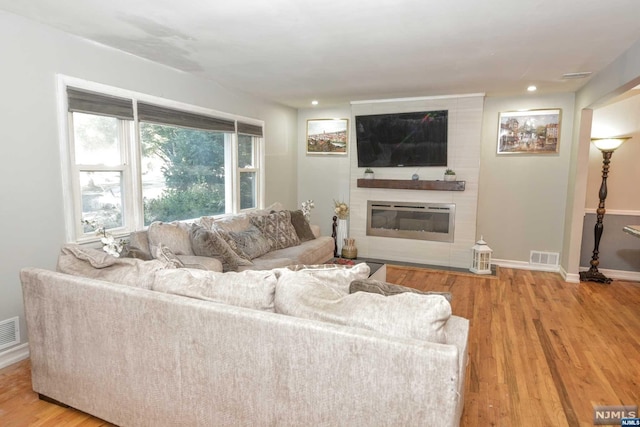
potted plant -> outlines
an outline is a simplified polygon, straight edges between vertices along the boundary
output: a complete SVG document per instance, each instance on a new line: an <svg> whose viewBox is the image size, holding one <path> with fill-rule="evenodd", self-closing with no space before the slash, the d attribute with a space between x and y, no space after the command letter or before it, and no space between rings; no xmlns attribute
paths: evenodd
<svg viewBox="0 0 640 427"><path fill-rule="evenodd" d="M364 178L367 179L374 179L374 171L370 168L366 168L364 174Z"/></svg>
<svg viewBox="0 0 640 427"><path fill-rule="evenodd" d="M456 172L451 169L446 169L445 173L444 174L444 181L455 181L456 179Z"/></svg>

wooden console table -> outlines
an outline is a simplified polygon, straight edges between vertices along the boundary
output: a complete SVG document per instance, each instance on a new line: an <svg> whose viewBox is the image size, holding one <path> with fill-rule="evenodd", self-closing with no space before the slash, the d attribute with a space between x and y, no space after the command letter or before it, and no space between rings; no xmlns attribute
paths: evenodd
<svg viewBox="0 0 640 427"><path fill-rule="evenodd" d="M465 181L452 181L430 180L409 180L387 179L361 179L357 179L357 187L364 188L375 188L398 189L421 190L454 191L465 191Z"/></svg>

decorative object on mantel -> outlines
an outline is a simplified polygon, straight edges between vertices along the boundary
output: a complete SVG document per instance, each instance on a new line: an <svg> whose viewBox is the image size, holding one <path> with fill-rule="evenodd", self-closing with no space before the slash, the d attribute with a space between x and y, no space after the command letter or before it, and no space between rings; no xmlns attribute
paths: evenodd
<svg viewBox="0 0 640 427"><path fill-rule="evenodd" d="M353 259L357 258L357 249L355 245L355 239L353 238L345 238L344 241L344 245L341 252L343 258L349 259Z"/></svg>
<svg viewBox="0 0 640 427"><path fill-rule="evenodd" d="M111 233L107 232L105 226L99 224L95 221L91 220L81 220L82 224L91 227L97 236L100 236L100 240L103 246L103 251L115 257L120 257L121 254L125 246L126 241L122 239L116 241L114 237Z"/></svg>
<svg viewBox="0 0 640 427"><path fill-rule="evenodd" d="M456 172L451 169L446 169L446 171L444 173L444 181L456 181Z"/></svg>
<svg viewBox="0 0 640 427"><path fill-rule="evenodd" d="M412 180L416 181L419 180L419 175L416 173L415 172L412 176Z"/></svg>
<svg viewBox="0 0 640 427"><path fill-rule="evenodd" d="M538 110L503 112L499 113L499 123L497 147L497 154L558 154L561 116L561 109L547 109L545 110Z"/></svg>
<svg viewBox="0 0 640 427"><path fill-rule="evenodd" d="M335 236L336 247L335 248L335 256L341 255L345 239L348 237L348 232L347 219L349 215L349 208L347 204L343 202L338 202L334 200L335 207L334 211L337 217L337 224Z"/></svg>
<svg viewBox="0 0 640 427"><path fill-rule="evenodd" d="M301 210L305 219L309 224L310 221L310 215L311 211L315 206L313 200L309 199L301 204Z"/></svg>
<svg viewBox="0 0 640 427"><path fill-rule="evenodd" d="M483 235L472 248L472 265L469 270L474 273L479 274L492 274L491 267L491 262L492 250L483 239Z"/></svg>
<svg viewBox="0 0 640 427"><path fill-rule="evenodd" d="M357 187L362 188L377 188L396 189L419 190L455 191L465 191L465 181L454 181L432 180L408 180L386 179L357 179Z"/></svg>
<svg viewBox="0 0 640 427"><path fill-rule="evenodd" d="M587 281L608 284L612 282L612 279L607 277L598 271L599 259L599 245L603 231L603 220L605 212L605 200L607 196L607 179L609 170L609 166L613 152L623 144L630 137L623 137L619 138L592 139L592 143L603 153L602 181L599 191L599 204L596 211L597 217L594 232L594 246L592 258L590 262L591 267L586 271L580 272L580 281Z"/></svg>
<svg viewBox="0 0 640 427"><path fill-rule="evenodd" d="M364 178L367 179L374 179L374 171L370 168L366 168L364 174Z"/></svg>

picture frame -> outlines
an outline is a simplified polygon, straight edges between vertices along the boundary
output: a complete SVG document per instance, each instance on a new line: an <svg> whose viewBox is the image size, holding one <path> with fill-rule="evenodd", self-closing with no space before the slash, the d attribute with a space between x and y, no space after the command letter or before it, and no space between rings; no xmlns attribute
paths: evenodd
<svg viewBox="0 0 640 427"><path fill-rule="evenodd" d="M306 151L307 155L347 155L349 146L349 120L345 118L341 119L307 119L306 146Z"/></svg>
<svg viewBox="0 0 640 427"><path fill-rule="evenodd" d="M516 154L528 155L535 154L555 154L559 152L561 118L562 109L532 109L534 110L500 112L499 116L497 146L497 154L501 155Z"/></svg>

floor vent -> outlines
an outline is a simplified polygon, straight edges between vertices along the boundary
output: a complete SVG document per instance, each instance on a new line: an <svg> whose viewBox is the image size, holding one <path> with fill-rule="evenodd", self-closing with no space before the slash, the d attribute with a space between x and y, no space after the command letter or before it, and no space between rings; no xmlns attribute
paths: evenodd
<svg viewBox="0 0 640 427"><path fill-rule="evenodd" d="M530 251L530 263L533 264L542 265L557 266L559 263L559 253L552 252Z"/></svg>
<svg viewBox="0 0 640 427"><path fill-rule="evenodd" d="M0 322L0 350L10 347L14 345L19 344L20 340L19 326L19 322L18 317L14 317Z"/></svg>

